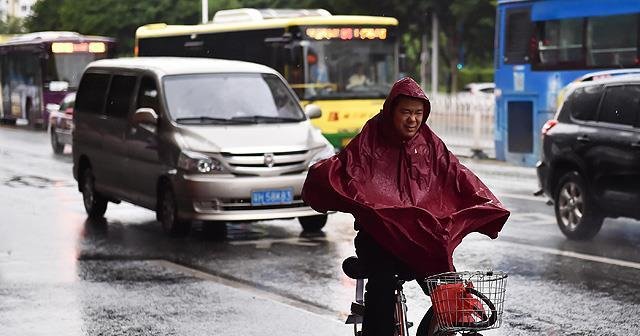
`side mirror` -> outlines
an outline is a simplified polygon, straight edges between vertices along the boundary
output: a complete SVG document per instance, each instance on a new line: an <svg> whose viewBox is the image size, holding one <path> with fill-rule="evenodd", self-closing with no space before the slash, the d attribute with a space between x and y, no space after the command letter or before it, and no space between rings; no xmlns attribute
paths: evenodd
<svg viewBox="0 0 640 336"><path fill-rule="evenodd" d="M57 104L50 103L46 104L46 109L49 113L56 112L60 110L60 105L58 104Z"/></svg>
<svg viewBox="0 0 640 336"><path fill-rule="evenodd" d="M321 108L318 106L313 104L309 104L305 106L305 113L309 119L313 119L320 118L322 114Z"/></svg>
<svg viewBox="0 0 640 336"><path fill-rule="evenodd" d="M140 108L136 110L133 116L133 120L132 120L134 125L146 125L153 126L157 125L158 116L155 111L151 108Z"/></svg>
<svg viewBox="0 0 640 336"><path fill-rule="evenodd" d="M48 86L49 90L53 92L56 92L67 91L69 87L69 83L65 81L51 81Z"/></svg>

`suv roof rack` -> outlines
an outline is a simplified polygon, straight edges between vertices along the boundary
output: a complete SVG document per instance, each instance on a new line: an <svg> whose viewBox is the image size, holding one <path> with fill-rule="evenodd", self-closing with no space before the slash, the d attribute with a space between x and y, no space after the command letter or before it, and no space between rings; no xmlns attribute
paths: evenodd
<svg viewBox="0 0 640 336"><path fill-rule="evenodd" d="M588 73L574 80L573 82L580 82L593 81L606 78L617 76L629 75L640 74L640 69L634 68L630 68L628 69L621 69L611 70L599 71Z"/></svg>
<svg viewBox="0 0 640 336"><path fill-rule="evenodd" d="M271 19L294 18L299 17L322 16L331 16L331 13L324 9L269 9L241 8L240 9L222 10L216 12L212 20L213 23L249 22L254 21L259 21Z"/></svg>

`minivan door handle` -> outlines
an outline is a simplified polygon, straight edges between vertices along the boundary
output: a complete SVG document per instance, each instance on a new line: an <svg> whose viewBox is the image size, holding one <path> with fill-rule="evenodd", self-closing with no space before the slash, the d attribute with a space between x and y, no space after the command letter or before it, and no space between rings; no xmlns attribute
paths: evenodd
<svg viewBox="0 0 640 336"><path fill-rule="evenodd" d="M586 143L591 141L589 137L585 135L582 135L577 137L577 141L581 142Z"/></svg>
<svg viewBox="0 0 640 336"><path fill-rule="evenodd" d="M631 146L633 148L640 149L640 141L634 143L632 143Z"/></svg>

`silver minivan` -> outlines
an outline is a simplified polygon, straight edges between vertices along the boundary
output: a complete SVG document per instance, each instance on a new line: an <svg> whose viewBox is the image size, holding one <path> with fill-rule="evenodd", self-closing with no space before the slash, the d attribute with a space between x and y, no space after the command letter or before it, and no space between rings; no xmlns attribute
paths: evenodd
<svg viewBox="0 0 640 336"><path fill-rule="evenodd" d="M318 213L305 204L300 197L308 167L319 160L333 155L334 149L308 119L321 116L320 108L312 105L306 106L304 113L296 96L279 73L269 67L245 62L191 58L141 58L106 59L93 62L85 70L78 90L74 112L73 150L74 172L89 217L102 217L109 202L126 201L155 211L164 230L171 235L186 235L194 220L203 221L210 230L224 230L226 221L250 221L297 217L305 231L320 231L327 221L327 215Z"/></svg>

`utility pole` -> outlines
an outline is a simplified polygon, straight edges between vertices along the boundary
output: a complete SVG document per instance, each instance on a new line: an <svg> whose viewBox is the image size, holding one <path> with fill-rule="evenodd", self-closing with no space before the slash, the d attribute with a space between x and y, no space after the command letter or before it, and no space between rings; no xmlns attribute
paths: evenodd
<svg viewBox="0 0 640 336"><path fill-rule="evenodd" d="M431 72L431 95L434 96L438 93L438 65L439 43L438 20L435 11L432 11L432 43Z"/></svg>
<svg viewBox="0 0 640 336"><path fill-rule="evenodd" d="M203 24L208 22L209 21L208 16L208 0L202 0L202 22Z"/></svg>
<svg viewBox="0 0 640 336"><path fill-rule="evenodd" d="M427 44L428 43L427 38L427 32L425 27L425 31L422 35L421 40L420 67L420 83L422 88L426 90L427 84L427 69L429 58L429 48Z"/></svg>

